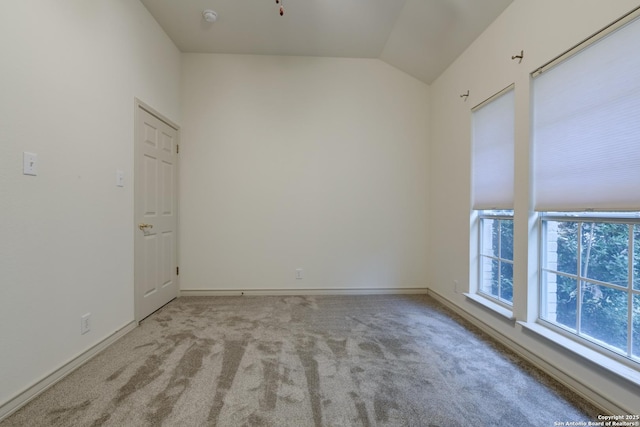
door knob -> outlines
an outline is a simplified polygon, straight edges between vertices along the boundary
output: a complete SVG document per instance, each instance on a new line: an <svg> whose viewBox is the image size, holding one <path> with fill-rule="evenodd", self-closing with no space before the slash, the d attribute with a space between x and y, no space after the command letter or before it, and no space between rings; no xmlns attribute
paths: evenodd
<svg viewBox="0 0 640 427"><path fill-rule="evenodd" d="M143 231L147 229L148 228L153 228L153 226L152 224L148 224L143 223L139 224L139 229Z"/></svg>

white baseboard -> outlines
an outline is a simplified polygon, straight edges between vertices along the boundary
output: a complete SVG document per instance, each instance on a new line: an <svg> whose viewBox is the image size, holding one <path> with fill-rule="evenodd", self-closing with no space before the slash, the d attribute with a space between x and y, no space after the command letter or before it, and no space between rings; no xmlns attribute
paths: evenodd
<svg viewBox="0 0 640 427"><path fill-rule="evenodd" d="M577 395L581 397L595 406L603 410L603 414L627 414L632 413L626 408L622 408L617 404L567 373L557 368L553 365L492 327L479 318L468 312L447 298L441 295L432 289L428 289L428 295L466 320L475 325L479 323L483 326L480 329L525 360L544 372L565 386Z"/></svg>
<svg viewBox="0 0 640 427"><path fill-rule="evenodd" d="M0 405L0 422L12 414L59 381L116 341L137 327L137 322L132 321L110 335L101 341L70 360L57 369L14 397Z"/></svg>
<svg viewBox="0 0 640 427"><path fill-rule="evenodd" d="M182 289L179 296L239 296L243 295L248 296L291 296L314 295L382 295L405 294L428 294L428 288L330 288L324 288L320 289L230 289Z"/></svg>

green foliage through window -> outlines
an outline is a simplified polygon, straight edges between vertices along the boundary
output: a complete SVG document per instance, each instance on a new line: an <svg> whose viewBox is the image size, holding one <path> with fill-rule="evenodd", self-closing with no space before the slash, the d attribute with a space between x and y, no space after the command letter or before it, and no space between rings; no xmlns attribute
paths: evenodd
<svg viewBox="0 0 640 427"><path fill-rule="evenodd" d="M512 211L483 211L480 220L480 292L510 306L513 304L513 226Z"/></svg>
<svg viewBox="0 0 640 427"><path fill-rule="evenodd" d="M569 220L543 220L544 230L543 248L542 301L541 318L561 326L577 335L598 343L630 358L639 358L640 351L640 224L622 222L604 219L582 220L577 218Z"/></svg>

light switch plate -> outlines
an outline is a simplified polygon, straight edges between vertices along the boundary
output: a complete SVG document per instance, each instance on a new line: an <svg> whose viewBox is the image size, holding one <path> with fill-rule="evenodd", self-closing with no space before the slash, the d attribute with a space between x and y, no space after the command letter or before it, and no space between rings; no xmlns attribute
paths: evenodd
<svg viewBox="0 0 640 427"><path fill-rule="evenodd" d="M23 152L23 175L37 176L37 154L29 152Z"/></svg>
<svg viewBox="0 0 640 427"><path fill-rule="evenodd" d="M117 171L116 169L116 186L120 187L124 187L124 173L123 171L118 169Z"/></svg>

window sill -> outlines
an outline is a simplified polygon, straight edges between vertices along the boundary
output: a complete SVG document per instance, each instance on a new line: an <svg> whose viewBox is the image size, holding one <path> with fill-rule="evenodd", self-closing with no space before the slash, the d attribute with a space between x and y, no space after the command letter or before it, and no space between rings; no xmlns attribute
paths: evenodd
<svg viewBox="0 0 640 427"><path fill-rule="evenodd" d="M578 356L591 362L639 387L640 385L640 371L637 370L623 363L613 359L603 354L549 329L537 323L531 322L517 321L523 328L554 343Z"/></svg>
<svg viewBox="0 0 640 427"><path fill-rule="evenodd" d="M464 293L465 297L474 302L478 304L484 308L488 309L505 318L509 320L514 322L515 318L512 311L500 305L480 296L476 294L468 293Z"/></svg>

